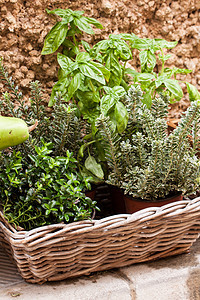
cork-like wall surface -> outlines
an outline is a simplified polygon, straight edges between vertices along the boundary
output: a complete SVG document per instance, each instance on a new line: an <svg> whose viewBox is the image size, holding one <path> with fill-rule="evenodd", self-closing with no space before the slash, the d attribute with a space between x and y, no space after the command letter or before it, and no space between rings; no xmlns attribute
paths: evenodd
<svg viewBox="0 0 200 300"><path fill-rule="evenodd" d="M50 90L57 78L57 68L56 55L41 56L41 51L45 36L56 21L54 17L46 13L45 8L51 9L60 8L69 8L75 10L84 10L86 16L93 17L99 20L104 26L104 30L95 29L95 36L87 37L87 41L93 43L107 37L111 33L127 32L129 33L133 32L141 37L158 38L163 38L170 41L174 40L178 41L178 45L172 50L172 55L168 62L168 66L173 66L192 69L192 73L187 75L186 79L200 90L200 0L179 0L175 1L165 0L89 0L36 0L32 1L14 0L0 0L0 54L4 59L5 64L15 81L23 90L25 94L29 92L27 88L31 81L38 79L46 90L46 94L50 94ZM183 100L173 109L184 109L187 105L187 100Z"/></svg>

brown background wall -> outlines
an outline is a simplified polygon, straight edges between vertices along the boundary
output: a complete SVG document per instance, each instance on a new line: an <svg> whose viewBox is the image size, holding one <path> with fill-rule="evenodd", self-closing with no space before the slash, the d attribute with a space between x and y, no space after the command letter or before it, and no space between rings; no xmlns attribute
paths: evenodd
<svg viewBox="0 0 200 300"><path fill-rule="evenodd" d="M51 9L60 8L70 8L74 10L84 10L86 16L93 17L99 20L104 26L103 30L95 30L96 34L88 39L89 43L93 43L102 38L106 38L111 33L125 32L134 33L141 37L158 38L163 38L169 40L175 40L180 43L172 50L172 56L169 61L168 66L175 66L181 68L189 68L193 70L193 73L187 75L187 80L196 86L200 91L200 0L179 0L175 1L165 0L116 0L87 0L73 0L69 1L65 0L29 0L25 1L19 0L0 0L0 56L3 56L5 64L18 85L28 94L27 88L30 82L34 80L39 80L45 89L47 94L50 94L50 89L57 78L57 68L56 55L41 56L41 51L46 34L55 23L54 17L46 13L45 8ZM172 115L175 115L178 108L183 109L187 106L187 100L183 99L179 104L174 107Z"/></svg>

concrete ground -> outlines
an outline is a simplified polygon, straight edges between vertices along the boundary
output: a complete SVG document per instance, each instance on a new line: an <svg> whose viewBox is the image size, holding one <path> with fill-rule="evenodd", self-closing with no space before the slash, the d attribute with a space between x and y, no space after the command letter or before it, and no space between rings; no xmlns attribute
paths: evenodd
<svg viewBox="0 0 200 300"><path fill-rule="evenodd" d="M9 300L13 299L26 300L32 299L33 300L118 300L200 300L200 238L192 247L190 253L147 263L143 263L126 267L98 273L89 276L85 276L75 279L65 280L60 282L46 283L42 285L33 284L29 284L22 281L15 284L0 287L0 300Z"/></svg>

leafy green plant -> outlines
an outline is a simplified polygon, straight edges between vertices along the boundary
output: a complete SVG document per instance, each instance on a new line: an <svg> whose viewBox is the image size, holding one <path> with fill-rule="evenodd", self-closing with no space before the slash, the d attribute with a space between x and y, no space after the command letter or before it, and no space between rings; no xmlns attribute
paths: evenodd
<svg viewBox="0 0 200 300"><path fill-rule="evenodd" d="M141 38L134 34L125 33L116 35L111 34L108 39L99 41L92 47L85 41L80 39L83 33L94 34L90 24L102 29L102 25L96 20L83 16L83 11L77 11L57 9L52 11L47 10L48 13L57 15L60 19L54 26L47 35L45 39L42 54L51 54L58 49L57 58L60 68L58 74L58 79L53 88L49 103L49 106L53 106L55 102L55 96L58 91L65 101L74 103L83 118L87 120L91 127L91 134L85 136L85 142L80 149L79 156L90 162L89 169L86 163L85 168L89 171L93 170L93 174L100 178L102 174L102 170L99 166L99 162L103 167L105 161L104 150L99 142L96 121L101 114L109 118L113 131L122 135L128 125L130 129L130 114L124 104L123 98L132 84L140 85L143 92L143 96L140 100L150 109L153 101L160 92L169 94L169 102L180 100L183 96L183 92L180 83L181 81L177 79L177 74L186 74L191 72L191 70L165 67L166 62L169 58L171 54L165 54L166 50L174 48L178 42L169 42L163 39L157 39ZM200 99L200 95L197 88L186 82L190 100L193 101ZM140 65L138 70L126 67L127 63L136 60L135 53L138 53ZM88 150L88 155L82 152Z"/></svg>
<svg viewBox="0 0 200 300"><path fill-rule="evenodd" d="M82 177L78 171L77 163L71 152L67 151L65 156L59 156L53 157L52 143L47 143L43 142L41 147L35 146L35 152L28 156L28 162L22 155L20 151L14 151L8 154L1 155L0 177L1 177L0 187L1 203L5 217L9 222L27 229L44 225L62 222L71 222L90 218L96 206L96 202L85 196L84 190L90 189L89 177Z"/></svg>
<svg viewBox="0 0 200 300"><path fill-rule="evenodd" d="M128 132L128 139L125 132L122 138L114 132L108 117L101 116L96 123L102 138L102 143L104 143L105 155L108 162L110 171L107 182L122 188L125 192L134 197L155 201L168 195L180 191L184 194L190 194L194 192L199 188L200 182L200 161L196 155L198 151L199 144L200 114L200 101L193 101L178 126L172 133L168 135L167 130L166 118L168 111L168 105L169 101L168 97L164 96L157 97L153 100L151 109L148 109L146 105L142 103L141 99L142 92L140 87L133 86L129 90L127 103L131 102L135 103L134 113L135 119L135 132L130 136Z"/></svg>
<svg viewBox="0 0 200 300"><path fill-rule="evenodd" d="M176 68L166 68L165 63L170 58L170 54L165 54L164 49L173 49L177 44L177 42L171 42L161 39L140 38L134 34L123 33L115 35L111 34L107 40L102 40L96 44L92 48L84 41L77 42L77 37L84 32L90 34L94 33L88 22L99 28L103 27L97 20L85 17L82 11L62 10L58 10L48 11L49 13L58 15L61 19L52 29L48 34L45 40L42 54L47 54L55 52L62 43L63 47L63 54L58 53L58 62L61 68L59 72L58 81L54 86L49 105L53 105L55 91L61 90L68 102L71 99L79 103L82 110L83 115L88 118L91 122L102 112L98 105L105 92L104 86L112 87L123 86L126 92L130 86L127 74L131 75L133 81L140 84L144 94L143 101L150 108L152 101L159 92L166 90L170 96L170 101L179 100L183 97L183 91L177 79L177 74L187 74L192 70ZM140 72L126 67L126 62L134 59L133 54L133 50L139 50ZM186 82L190 100L193 101L199 99L200 95L197 88ZM154 70L158 68L159 63L161 63L161 70L156 73ZM63 32L63 25L67 28ZM58 43L58 36L62 36ZM118 121L116 117L114 124ZM84 52L80 46L84 47ZM114 102L113 97L110 102ZM90 114L88 113L88 107Z"/></svg>

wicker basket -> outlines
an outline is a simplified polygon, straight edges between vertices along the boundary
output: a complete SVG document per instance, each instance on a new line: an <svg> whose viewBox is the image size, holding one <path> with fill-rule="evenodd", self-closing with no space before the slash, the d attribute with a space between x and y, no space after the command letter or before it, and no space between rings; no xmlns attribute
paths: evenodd
<svg viewBox="0 0 200 300"><path fill-rule="evenodd" d="M84 221L68 224L60 224L45 226L28 231L18 231L8 224L0 212L0 242L15 261L22 276L26 281L34 283L42 283L46 281L54 281L82 275L87 275L92 272L110 269L129 265L187 252L193 243L199 237L200 229L200 197L190 200L179 201L157 208L147 208L131 215L127 214L123 215L116 215L99 220L88 221Z"/></svg>

